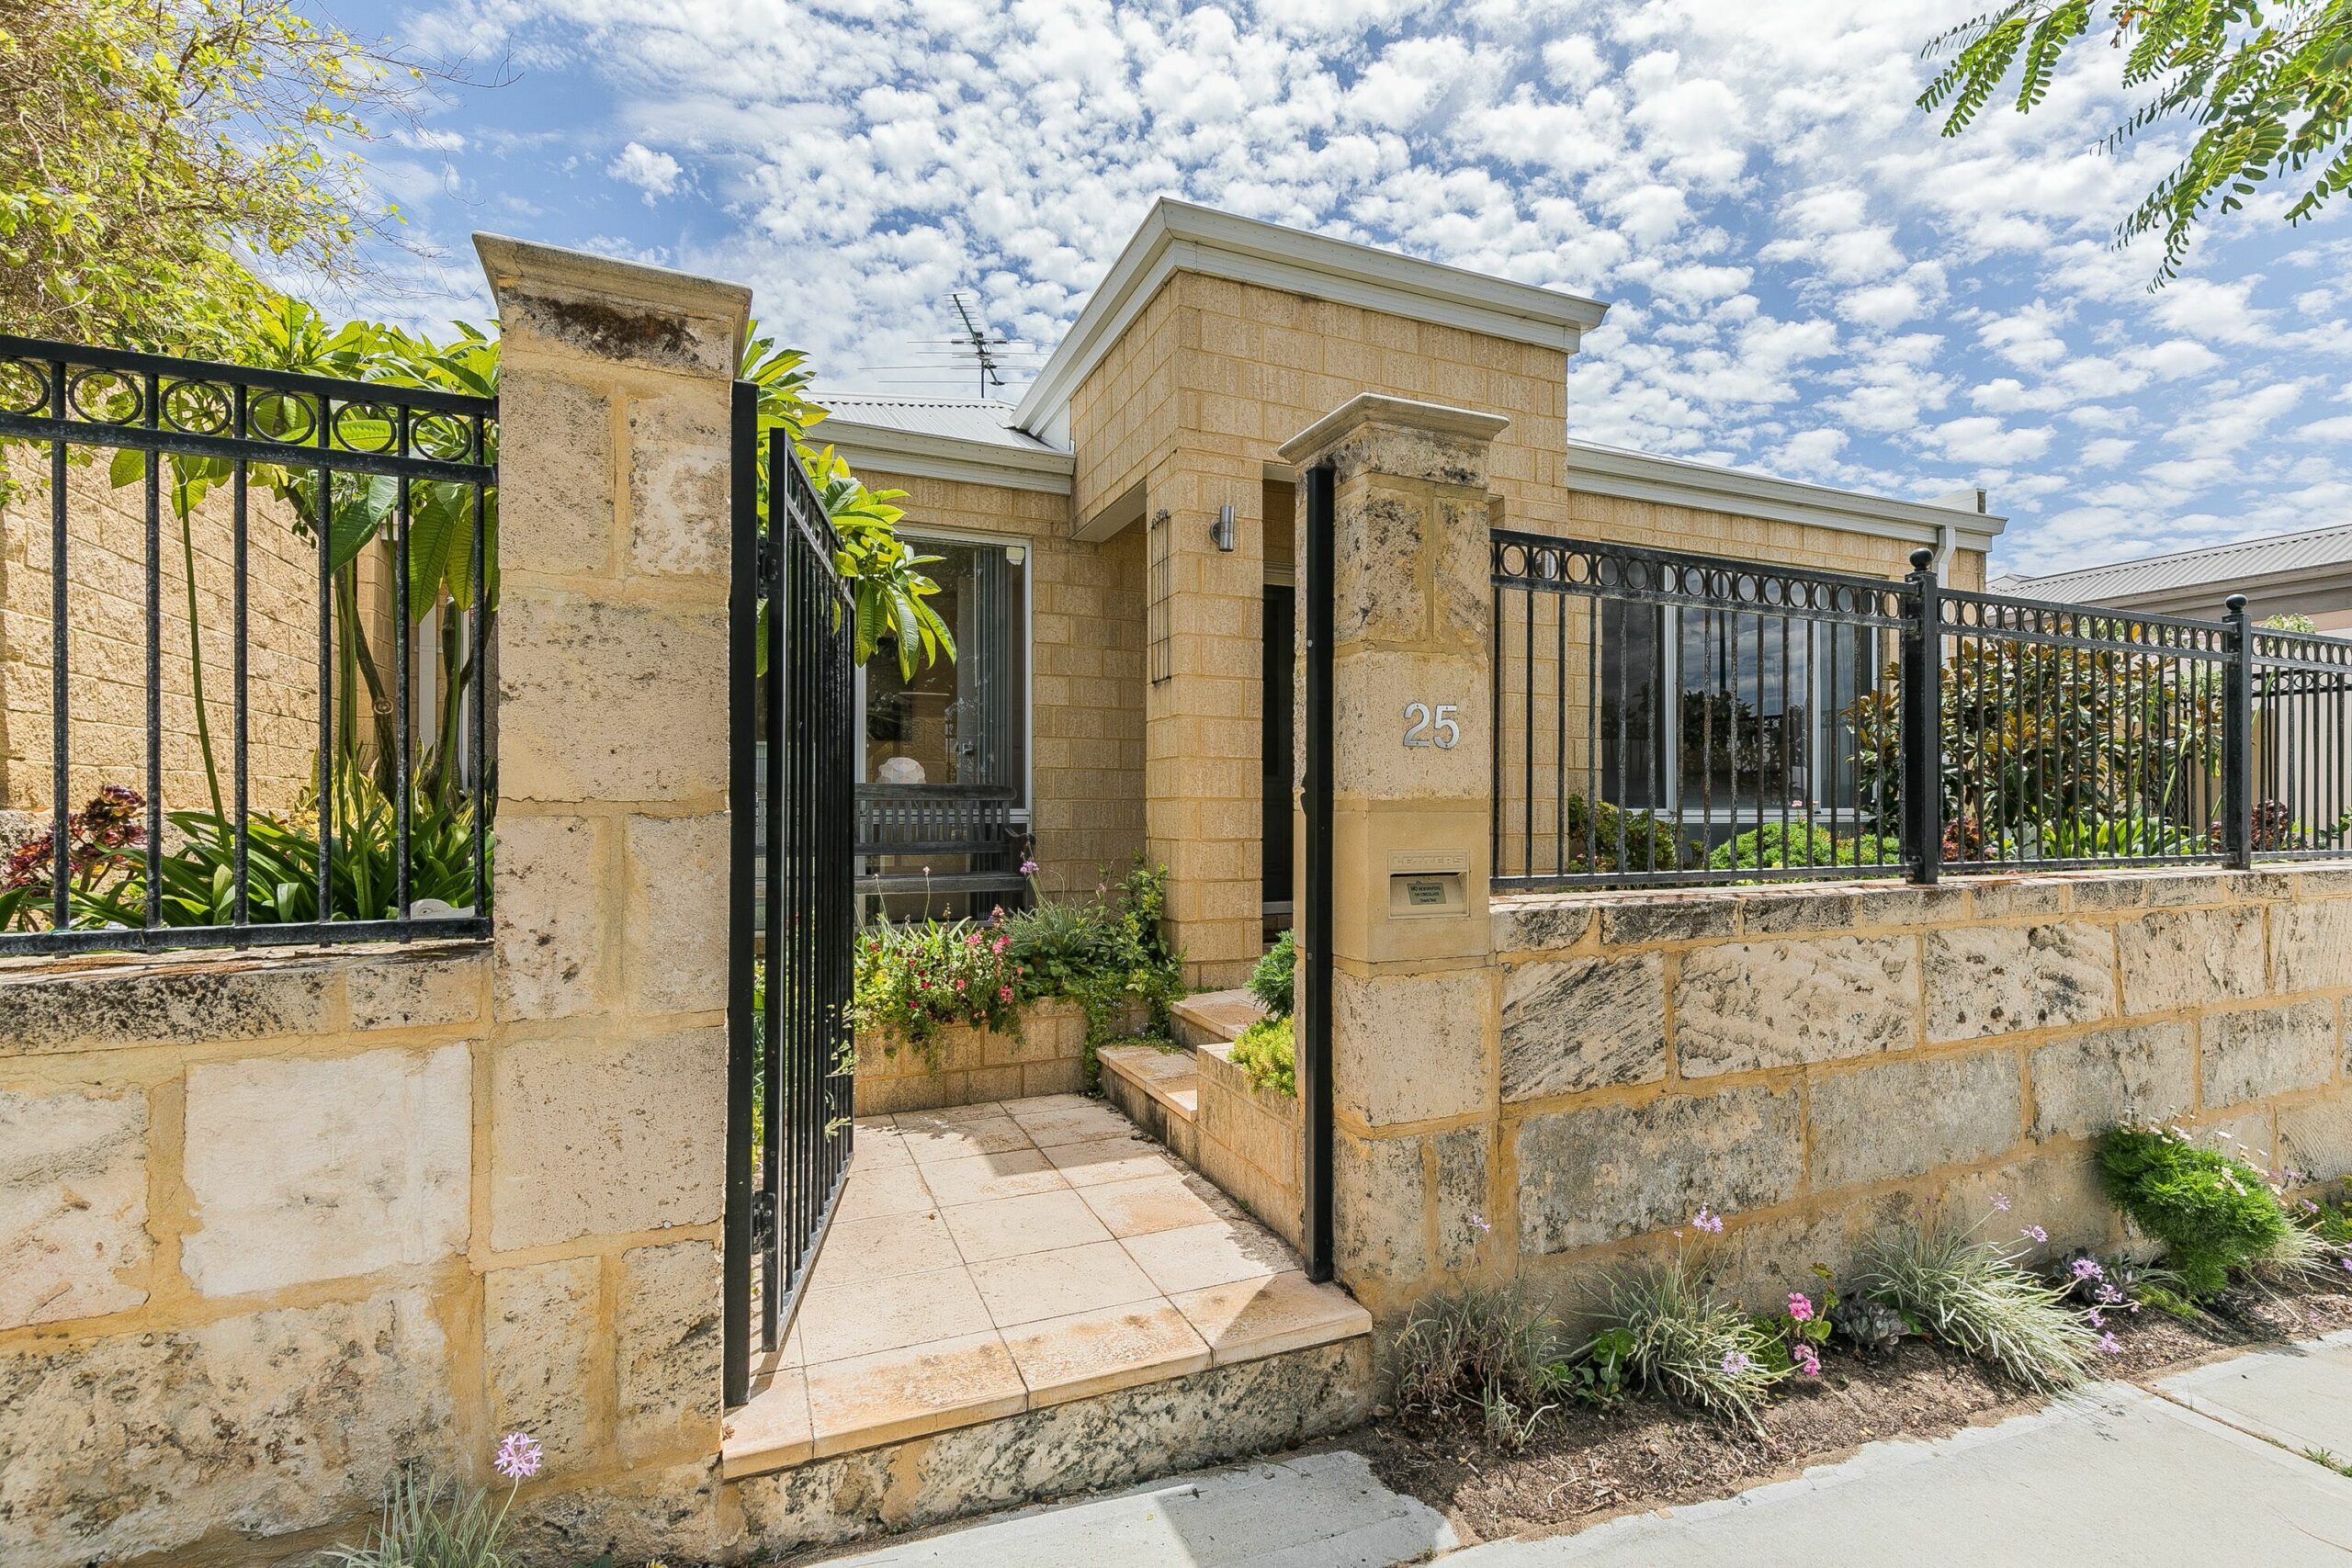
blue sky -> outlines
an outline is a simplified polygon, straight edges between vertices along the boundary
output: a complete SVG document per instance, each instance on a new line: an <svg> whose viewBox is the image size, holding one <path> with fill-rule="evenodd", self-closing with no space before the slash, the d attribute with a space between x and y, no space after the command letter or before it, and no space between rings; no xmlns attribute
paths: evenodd
<svg viewBox="0 0 2352 1568"><path fill-rule="evenodd" d="M2125 109L2106 47L2090 47L2032 117L1994 116L1984 132L1947 142L1910 104L1927 73L1918 48L1974 0L1237 0L1225 6L978 0L420 0L337 8L345 28L511 81L448 94L368 153L426 257L399 260L397 285L354 306L424 323L487 311L466 234L483 228L749 281L766 326L810 351L825 384L876 390L971 390L946 345L956 289L1031 351L1012 355L1010 396L1059 336L1152 199L1162 192L1613 301L1570 369L1569 427L1589 438L1910 497L1982 484L2013 521L1996 564L2037 571L2342 521L2352 512L2352 237L2341 211L2290 231L2273 203L2221 222L2181 280L2152 295L2153 248L2111 249L2112 222L2170 164L2178 142L2155 140L2112 157L2093 145Z"/></svg>

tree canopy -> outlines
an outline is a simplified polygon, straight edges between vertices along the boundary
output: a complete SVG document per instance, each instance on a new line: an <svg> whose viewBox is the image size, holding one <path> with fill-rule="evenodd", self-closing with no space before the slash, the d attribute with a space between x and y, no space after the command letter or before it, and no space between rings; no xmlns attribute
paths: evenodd
<svg viewBox="0 0 2352 1568"><path fill-rule="evenodd" d="M2301 186L2285 216L2300 223L2352 183L2352 150L2344 146L2352 117L2352 0L2014 0L1933 39L1925 53L1947 62L1917 101L1922 110L1942 114L1944 135L1959 136L2000 93L2022 114L2043 103L2062 59L2086 39L2103 34L2119 62L2124 89L2145 96L2101 143L2111 152L2177 119L2195 128L2189 151L2118 226L2119 245L2161 232L2164 253L2154 281L2157 287L2177 276L2199 227L2214 210L2232 213L2274 179Z"/></svg>
<svg viewBox="0 0 2352 1568"><path fill-rule="evenodd" d="M300 17L283 0L0 0L0 320L9 331L131 347L213 353L244 345L243 322L266 303L256 265L327 280L351 277L367 265L365 241L389 233L399 214L373 193L360 152L372 117L401 111L419 79L415 69Z"/></svg>

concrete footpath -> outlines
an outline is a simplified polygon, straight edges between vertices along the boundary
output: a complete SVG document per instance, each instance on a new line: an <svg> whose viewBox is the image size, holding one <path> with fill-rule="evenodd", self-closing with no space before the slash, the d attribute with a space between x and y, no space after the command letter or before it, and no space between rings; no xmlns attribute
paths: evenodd
<svg viewBox="0 0 2352 1568"><path fill-rule="evenodd" d="M2352 1481L2304 1456L2316 1448L2352 1461L2352 1332L2295 1348L2249 1353L2140 1386L2103 1383L2034 1414L1931 1441L1872 1443L1848 1460L1719 1501L1626 1517L1567 1536L1492 1542L1461 1551L1438 1514L1380 1485L1361 1456L1343 1450L1215 1472L1076 1504L1031 1509L831 1560L840 1568L1381 1568L1442 1558L1446 1568L1813 1568L1849 1563L2020 1565L2088 1558L2149 1568L2352 1567Z"/></svg>

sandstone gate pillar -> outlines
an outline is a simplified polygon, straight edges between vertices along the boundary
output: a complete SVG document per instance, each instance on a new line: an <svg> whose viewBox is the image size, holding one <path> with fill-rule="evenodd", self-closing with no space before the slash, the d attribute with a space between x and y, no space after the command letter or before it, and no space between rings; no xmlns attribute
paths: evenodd
<svg viewBox="0 0 2352 1568"><path fill-rule="evenodd" d="M1431 1272L1473 1267L1479 1259L1496 1080L1490 998L1487 904L1493 755L1487 463L1489 445L1508 422L1497 415L1363 393L1287 443L1280 454L1302 472L1329 462L1334 473L1333 608L1333 1202L1335 1271L1379 1317L1392 1315Z"/></svg>
<svg viewBox="0 0 2352 1568"><path fill-rule="evenodd" d="M710 1519L721 1416L720 1247L726 1110L730 391L751 296L745 288L487 235L476 238L503 326L494 1030L475 1092L489 1111L479 1149L473 1263L482 1278L483 1395L492 1430L527 1428L544 1440L554 1475L604 1497L660 1493L672 1506L617 1508L604 1524L658 1539L636 1551L698 1555L705 1547L688 1518Z"/></svg>

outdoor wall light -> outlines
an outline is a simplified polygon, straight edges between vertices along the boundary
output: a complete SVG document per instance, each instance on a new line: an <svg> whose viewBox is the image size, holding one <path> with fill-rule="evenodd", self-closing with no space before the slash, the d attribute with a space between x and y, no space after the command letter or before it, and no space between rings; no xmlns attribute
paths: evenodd
<svg viewBox="0 0 2352 1568"><path fill-rule="evenodd" d="M1221 507L1216 519L1211 525L1210 536L1219 552L1232 552L1236 547L1236 507L1228 502Z"/></svg>

